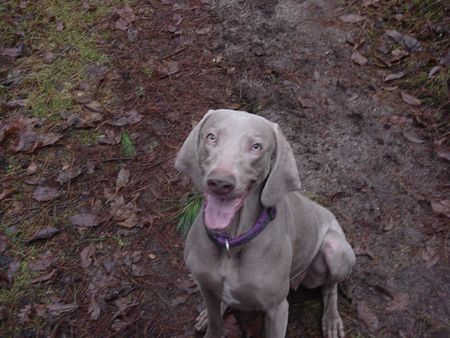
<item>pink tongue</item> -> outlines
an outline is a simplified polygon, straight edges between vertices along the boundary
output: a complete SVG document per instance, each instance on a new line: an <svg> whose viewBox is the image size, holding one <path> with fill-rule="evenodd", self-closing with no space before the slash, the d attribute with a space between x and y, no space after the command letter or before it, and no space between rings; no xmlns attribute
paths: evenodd
<svg viewBox="0 0 450 338"><path fill-rule="evenodd" d="M225 200L219 197L210 194L206 194L206 206L204 210L204 218L205 224L209 229L216 230L223 230L230 224L233 217L240 206L240 202L242 198L238 198L233 200Z"/></svg>

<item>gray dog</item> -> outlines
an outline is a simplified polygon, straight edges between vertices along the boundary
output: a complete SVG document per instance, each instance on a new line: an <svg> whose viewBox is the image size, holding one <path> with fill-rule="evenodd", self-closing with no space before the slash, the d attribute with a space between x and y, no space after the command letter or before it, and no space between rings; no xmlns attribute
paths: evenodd
<svg viewBox="0 0 450 338"><path fill-rule="evenodd" d="M216 338L224 336L223 314L227 306L246 311L265 310L265 336L272 338L285 337L288 319L288 303L286 298L290 287L295 289L300 285L310 288L322 287L323 307L322 327L324 336L330 338L344 338L343 323L337 308L337 284L349 275L355 262L355 255L335 217L331 212L300 194L300 181L295 159L290 146L277 125L261 117L240 111L226 110L210 110L192 131L184 143L176 158L176 168L190 177L196 187L205 194L203 205L187 237L184 256L186 264L199 287L207 307L197 320L196 329L207 329L205 337Z"/></svg>

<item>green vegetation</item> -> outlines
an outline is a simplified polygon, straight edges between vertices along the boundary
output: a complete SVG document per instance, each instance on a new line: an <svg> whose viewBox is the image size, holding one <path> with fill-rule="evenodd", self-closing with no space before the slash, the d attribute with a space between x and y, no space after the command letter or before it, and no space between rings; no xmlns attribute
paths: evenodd
<svg viewBox="0 0 450 338"><path fill-rule="evenodd" d="M200 193L196 192L190 192L187 196L184 205L180 211L178 212L176 216L178 220L177 229L183 236L186 236L198 213L201 207L202 201L202 197Z"/></svg>

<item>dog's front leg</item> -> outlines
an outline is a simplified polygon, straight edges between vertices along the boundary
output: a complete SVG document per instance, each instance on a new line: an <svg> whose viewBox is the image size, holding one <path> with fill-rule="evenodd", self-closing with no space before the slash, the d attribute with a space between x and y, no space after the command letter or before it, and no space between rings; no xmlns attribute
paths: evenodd
<svg viewBox="0 0 450 338"><path fill-rule="evenodd" d="M267 338L281 338L285 337L286 333L287 326L288 320L288 309L289 305L285 298L282 302L276 305L269 309L265 313L265 329Z"/></svg>
<svg viewBox="0 0 450 338"><path fill-rule="evenodd" d="M200 289L205 302L206 303L207 319L208 324L206 333L204 337L207 338L219 338L224 337L224 333L223 316L221 309L221 300L215 296L212 292L205 288L201 287Z"/></svg>

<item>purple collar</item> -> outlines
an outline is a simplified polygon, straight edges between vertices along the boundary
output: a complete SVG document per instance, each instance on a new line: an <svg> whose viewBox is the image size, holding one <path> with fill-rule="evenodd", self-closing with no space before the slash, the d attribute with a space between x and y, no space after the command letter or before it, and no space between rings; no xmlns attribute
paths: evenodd
<svg viewBox="0 0 450 338"><path fill-rule="evenodd" d="M264 230L268 223L276 217L276 211L275 207L271 207L263 210L263 211L254 225L247 231L241 235L233 239L228 233L220 233L212 231L205 226L205 229L208 236L215 244L221 248L225 248L229 252L230 247L234 247L242 245L248 242L254 238L258 235Z"/></svg>

